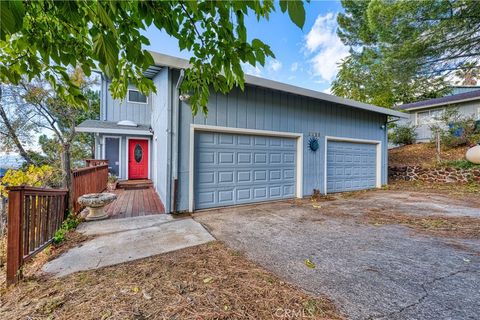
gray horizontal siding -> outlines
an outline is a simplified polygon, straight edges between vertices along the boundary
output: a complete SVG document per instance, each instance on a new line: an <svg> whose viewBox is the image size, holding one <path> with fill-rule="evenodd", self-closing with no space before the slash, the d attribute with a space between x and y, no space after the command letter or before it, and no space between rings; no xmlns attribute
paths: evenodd
<svg viewBox="0 0 480 320"><path fill-rule="evenodd" d="M189 144L190 123L209 125L300 133L304 133L304 176L303 187L304 195L311 195L314 188L324 192L324 139L326 135L330 136L345 137L360 139L378 140L382 141L383 149L382 183L386 183L386 132L381 127L386 121L385 115L360 110L349 107L262 88L247 86L243 92L237 88L227 95L211 94L208 104L208 116L199 115L192 117L189 104L180 103L179 163L179 210L188 210ZM320 149L313 154L306 146L309 136L309 132L319 132Z"/></svg>

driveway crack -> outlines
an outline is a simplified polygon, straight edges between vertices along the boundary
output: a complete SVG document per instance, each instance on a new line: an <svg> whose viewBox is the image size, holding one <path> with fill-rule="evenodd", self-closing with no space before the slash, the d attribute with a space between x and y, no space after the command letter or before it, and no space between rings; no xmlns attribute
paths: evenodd
<svg viewBox="0 0 480 320"><path fill-rule="evenodd" d="M473 270L467 269L461 269L463 270L458 270L450 273L446 275L438 277L436 277L431 280L421 284L421 287L424 293L423 293L421 297L414 302L403 307L402 307L398 310L390 313L386 315L381 315L374 318L378 319L383 318L390 319L392 316L401 314L402 313L406 310L416 306L420 304L426 299L428 298L430 293L429 292L427 288L429 286L439 281L441 281L458 274L463 273L473 272Z"/></svg>

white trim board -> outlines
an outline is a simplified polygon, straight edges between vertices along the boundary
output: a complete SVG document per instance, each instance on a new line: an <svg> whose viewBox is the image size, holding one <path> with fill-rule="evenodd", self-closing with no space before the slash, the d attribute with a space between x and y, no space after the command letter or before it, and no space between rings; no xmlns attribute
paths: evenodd
<svg viewBox="0 0 480 320"><path fill-rule="evenodd" d="M126 96L127 103L137 104L146 105L148 104L148 95L145 95L138 90L136 89L127 89L127 98ZM146 102L132 101L131 102L129 93L130 91L134 91L139 93L145 96L146 98Z"/></svg>
<svg viewBox="0 0 480 320"><path fill-rule="evenodd" d="M147 140L148 142L148 163L147 168L148 166L148 171L147 178L151 180L151 159L152 155L151 140L150 138L141 137L137 137L127 136L126 139L126 179L129 180L129 171L128 173L129 167L128 163L129 159L129 140L133 139L134 140Z"/></svg>
<svg viewBox="0 0 480 320"><path fill-rule="evenodd" d="M350 138L329 136L325 136L324 159L324 194L327 194L327 159L328 145L328 141L351 142L355 143L372 144L376 144L376 188L381 188L382 184L381 182L382 174L382 142L379 140L373 140Z"/></svg>
<svg viewBox="0 0 480 320"><path fill-rule="evenodd" d="M119 180L121 177L123 160L122 162L122 152L121 154L122 148L122 140L121 136L112 136L104 135L102 141L102 153L101 157L102 159L106 159L106 155L105 148L106 144L105 140L106 138L110 138L117 139L119 144L119 157L118 176Z"/></svg>
<svg viewBox="0 0 480 320"><path fill-rule="evenodd" d="M296 138L296 189L295 193L297 198L303 198L303 133L295 133L252 129L237 128L216 126L192 124L190 126L189 164L189 211L194 212L194 168L195 136L195 131L202 131L222 133L229 133L250 135L269 136L273 137Z"/></svg>
<svg viewBox="0 0 480 320"><path fill-rule="evenodd" d="M76 127L75 130L77 132L91 133L112 134L130 135L134 135L153 136L152 132L145 130L136 130L122 129L102 128L80 127Z"/></svg>

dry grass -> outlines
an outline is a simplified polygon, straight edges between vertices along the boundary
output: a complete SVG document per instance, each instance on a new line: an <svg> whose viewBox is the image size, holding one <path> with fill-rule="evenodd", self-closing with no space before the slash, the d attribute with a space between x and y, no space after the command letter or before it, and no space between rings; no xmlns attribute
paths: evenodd
<svg viewBox="0 0 480 320"><path fill-rule="evenodd" d="M421 232L438 236L455 237L476 239L480 239L480 218L462 217L432 216L421 217L397 213L386 213L373 210L362 217L369 223L375 225L395 224L407 226Z"/></svg>
<svg viewBox="0 0 480 320"><path fill-rule="evenodd" d="M417 144L409 145L391 149L390 148L388 156L389 166L416 166L433 167L437 165L436 153L434 145L429 143L421 143ZM441 161L451 161L464 159L466 151L469 147L460 147L441 151Z"/></svg>
<svg viewBox="0 0 480 320"><path fill-rule="evenodd" d="M31 277L38 273L43 265L47 262L57 257L71 248L82 244L80 243L90 238L73 230L65 234L65 240L59 245L51 245L39 253L25 264L22 269L22 274L27 278ZM3 240L4 246L0 246L0 260L4 261L4 265L0 265L0 291L2 294L5 290L6 282L6 262L7 254L6 249L7 239L6 235Z"/></svg>
<svg viewBox="0 0 480 320"><path fill-rule="evenodd" d="M410 214L395 206L383 205L374 200L380 190L364 190L360 191L342 193L331 195L326 202L322 197L299 200L293 204L310 209L308 218L302 217L302 221L307 219L314 222L323 222L326 217L338 219L348 219L360 223L365 223L378 226L392 224L407 226L418 232L438 236L480 239L480 218L470 217L461 217L438 215L422 215ZM452 184L430 183L418 181L397 181L388 185L385 189L395 191L411 191L428 196L441 195L453 201L459 200L466 203L470 206L480 208L480 184Z"/></svg>
<svg viewBox="0 0 480 320"><path fill-rule="evenodd" d="M342 318L328 299L321 297L314 298L286 283L217 241L208 244L136 261L91 271L77 273L60 279L52 279L32 277L27 279L1 297L2 304L0 312L5 319L45 318L66 319L270 319L286 315L285 310L293 310L289 314L299 317L303 315L310 319L338 319Z"/></svg>
<svg viewBox="0 0 480 320"><path fill-rule="evenodd" d="M424 193L427 192L433 194L438 194L446 196L453 199L467 202L471 205L476 205L480 207L480 184L475 182L469 183L434 183L419 181L395 181L390 183L386 188L388 190L411 191Z"/></svg>

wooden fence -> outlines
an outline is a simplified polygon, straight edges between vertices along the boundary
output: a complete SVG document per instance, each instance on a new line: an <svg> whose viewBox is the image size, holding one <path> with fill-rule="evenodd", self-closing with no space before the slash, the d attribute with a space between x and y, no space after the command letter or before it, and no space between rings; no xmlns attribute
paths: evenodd
<svg viewBox="0 0 480 320"><path fill-rule="evenodd" d="M108 179L108 164L95 166L72 170L72 188L71 193L66 189L53 189L22 186L8 187L8 220L7 243L7 285L13 284L17 282L21 274L21 267L25 262L50 244L56 232L61 227L67 212L69 195L73 200L74 212L78 212L81 208L77 201L79 196L89 193L98 193L106 190Z"/></svg>
<svg viewBox="0 0 480 320"><path fill-rule="evenodd" d="M29 259L46 247L52 240L56 232L60 227L65 218L67 210L67 201L68 191L65 189L51 189L20 186L18 187L8 187L8 199L7 266L7 284L12 284L17 282L20 276L20 270L25 261Z"/></svg>
<svg viewBox="0 0 480 320"><path fill-rule="evenodd" d="M102 192L107 189L108 175L108 163L103 165L95 166L76 169L72 171L72 188L73 210L77 213L82 209L80 205L77 201L78 197L90 193L98 193Z"/></svg>
<svg viewBox="0 0 480 320"><path fill-rule="evenodd" d="M86 159L85 162L85 166L87 167L98 166L107 164L108 166L108 160L98 159Z"/></svg>

